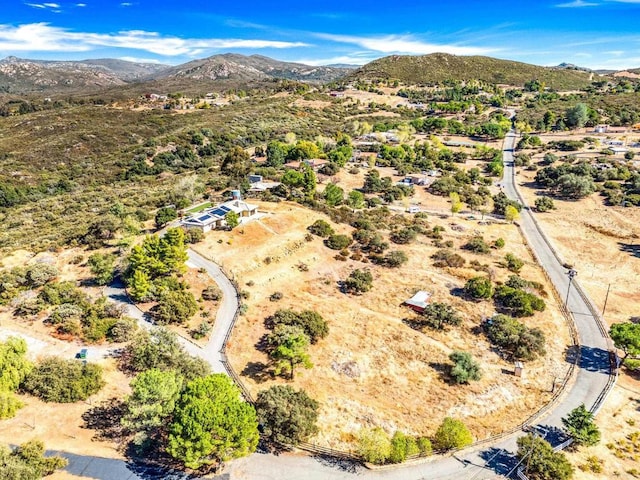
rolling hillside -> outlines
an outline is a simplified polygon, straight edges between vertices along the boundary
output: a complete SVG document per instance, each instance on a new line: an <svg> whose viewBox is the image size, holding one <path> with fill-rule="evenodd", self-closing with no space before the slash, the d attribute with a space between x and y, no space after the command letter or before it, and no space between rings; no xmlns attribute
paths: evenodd
<svg viewBox="0 0 640 480"><path fill-rule="evenodd" d="M553 68L537 66L524 63L481 56L457 56L439 53L421 56L390 56L376 60L352 72L347 78L351 80L394 79L409 83L439 83L449 80L477 80L489 83L519 86L532 79L543 81L549 87L561 90L574 89L587 86L595 75L584 71L562 68Z"/></svg>

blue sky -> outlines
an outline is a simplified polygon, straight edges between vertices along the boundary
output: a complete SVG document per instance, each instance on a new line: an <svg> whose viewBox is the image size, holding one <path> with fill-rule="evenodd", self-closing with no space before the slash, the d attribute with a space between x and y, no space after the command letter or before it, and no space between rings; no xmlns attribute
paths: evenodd
<svg viewBox="0 0 640 480"><path fill-rule="evenodd" d="M35 59L61 59L114 58L175 64L220 53L260 54L283 60L317 64L345 63L360 64L391 54L423 54L442 52L464 55L485 55L543 65L568 62L587 67L620 69L640 66L640 0L596 0L520 1L390 0L351 1L347 0L298 1L210 0L133 0L124 2L103 0L51 1L47 2L4 0L0 20L0 58L11 55Z"/></svg>

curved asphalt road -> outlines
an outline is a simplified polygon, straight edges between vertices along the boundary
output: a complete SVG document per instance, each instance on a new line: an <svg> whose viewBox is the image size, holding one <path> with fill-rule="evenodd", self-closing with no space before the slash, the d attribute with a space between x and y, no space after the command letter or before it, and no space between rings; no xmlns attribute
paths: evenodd
<svg viewBox="0 0 640 480"><path fill-rule="evenodd" d="M441 479L446 480L473 480L501 478L497 473L506 474L514 465L513 452L515 452L518 433L489 447L479 450L462 452L454 457L435 458L426 463L407 465L390 470L369 470L347 463L320 460L304 455L274 455L257 453L231 463L221 478L237 480L328 480L351 479L355 476L368 479L401 480ZM585 300L573 287L569 290L568 307L574 316L581 346L581 356L575 382L544 419L541 431L549 431L562 427L561 418L583 402L590 409L598 399L609 380L608 340L601 332ZM211 364L214 371L226 373L220 351L238 306L233 286L216 264L189 250L189 265L206 270L223 291L224 296L209 343L202 349L185 340L184 345L190 353L203 357ZM139 470L123 461L68 455L70 462L67 470L72 473L102 480L168 478L168 473L157 475ZM534 223L531 211L523 208L520 223L522 231L560 295L565 296L569 283L565 270ZM505 173L502 181L504 192L509 198L518 199L513 173L513 151L516 135L511 131L504 142ZM109 289L107 293L114 301L128 302L120 285ZM129 304L129 314L141 320L144 314L134 306ZM560 441L551 434L548 439Z"/></svg>

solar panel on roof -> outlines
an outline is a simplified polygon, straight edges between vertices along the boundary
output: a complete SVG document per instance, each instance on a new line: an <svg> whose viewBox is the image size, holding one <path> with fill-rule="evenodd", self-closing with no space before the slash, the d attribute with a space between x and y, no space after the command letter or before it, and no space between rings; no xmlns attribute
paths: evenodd
<svg viewBox="0 0 640 480"><path fill-rule="evenodd" d="M211 218L212 217L208 214L207 214L197 218L198 221L203 222Z"/></svg>
<svg viewBox="0 0 640 480"><path fill-rule="evenodd" d="M226 210L222 208L218 208L212 212L211 213L212 215L220 217L224 217L229 210Z"/></svg>

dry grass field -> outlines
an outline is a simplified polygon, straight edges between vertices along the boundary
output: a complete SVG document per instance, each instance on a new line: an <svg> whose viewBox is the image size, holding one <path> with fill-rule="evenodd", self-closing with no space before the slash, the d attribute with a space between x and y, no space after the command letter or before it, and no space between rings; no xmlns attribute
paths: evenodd
<svg viewBox="0 0 640 480"><path fill-rule="evenodd" d="M272 377L268 370L268 357L255 348L266 332L263 320L278 309L315 309L326 319L330 326L330 335L309 350L315 366L311 370L297 369L293 386L304 389L322 404L320 418L321 432L315 441L333 447L348 448L360 428L380 425L391 431L397 428L416 434L431 434L445 415L462 418L471 428L476 438L483 438L517 425L548 400L554 379L563 376L568 367L561 358L568 341L567 329L551 295L547 295L548 310L525 321L530 326L538 326L547 332L548 354L543 358L527 364L525 378L519 379L510 374L513 366L494 353L484 338L473 333L484 316L492 315L493 305L487 302L471 303L450 294L452 290L463 286L465 281L479 272L466 268L442 270L433 267L430 255L437 250L425 236L410 245L391 247L406 251L410 261L399 269L388 269L352 260L340 261L333 258L336 252L325 247L320 239L305 240L306 227L323 215L290 203L258 203L264 218L229 232L212 232L195 250L221 264L238 279L241 288L249 293L247 313L239 319L228 349L232 363L253 393L286 380ZM445 226L444 239L454 241L455 249L477 230L490 242L502 236L507 247L490 255L475 255L460 251L467 260L475 259L488 266L496 280L506 280L508 272L497 263L509 251L526 260L522 273L525 278L541 282L550 293L542 273L529 256L515 227L510 225L479 226L477 222L456 218L430 218L430 225ZM416 315L400 304L420 288L432 292L432 300L452 304L464 317L463 325L444 332L427 330L423 333L410 328L403 320ZM451 386L441 374L450 353L456 349L469 351L482 363L484 379L469 386ZM338 283L355 268L371 268L375 288L361 296L350 296L339 292ZM269 295L281 291L285 297L278 302L270 302ZM336 231L350 233L350 226L336 225ZM465 231L452 231L451 223L457 224Z"/></svg>
<svg viewBox="0 0 640 480"><path fill-rule="evenodd" d="M608 324L625 321L631 317L640 315L640 294L637 281L640 276L640 209L633 207L614 207L605 205L602 197L596 193L579 201L571 201L555 200L556 210L536 215L542 227L564 260L573 265L578 272L577 280L585 289L599 310L603 310L607 289L611 286L604 319ZM518 174L521 191L528 203L532 205L539 194L544 193L534 188L533 181L535 173L521 169Z"/></svg>

